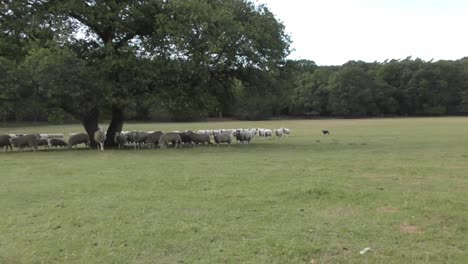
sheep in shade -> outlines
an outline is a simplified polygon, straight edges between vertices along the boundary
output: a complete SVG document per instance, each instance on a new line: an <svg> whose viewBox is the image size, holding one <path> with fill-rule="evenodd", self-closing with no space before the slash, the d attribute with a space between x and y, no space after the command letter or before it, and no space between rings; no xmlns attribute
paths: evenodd
<svg viewBox="0 0 468 264"><path fill-rule="evenodd" d="M135 149L140 148L145 144L146 139L148 135L148 133L146 132L136 131L134 131L129 134L131 134L130 137L133 143L134 143Z"/></svg>
<svg viewBox="0 0 468 264"><path fill-rule="evenodd" d="M235 137L237 141L237 143L241 143L243 144L245 143L250 144L250 143L254 136L254 133L249 131L243 131L239 130L235 132Z"/></svg>
<svg viewBox="0 0 468 264"><path fill-rule="evenodd" d="M103 151L104 151L104 143L106 139L106 133L100 128L98 128L94 133L94 139L97 144L97 149Z"/></svg>
<svg viewBox="0 0 468 264"><path fill-rule="evenodd" d="M43 139L39 139L37 143L38 148L40 146L44 146L44 149L49 148L49 143L47 139L41 138Z"/></svg>
<svg viewBox="0 0 468 264"><path fill-rule="evenodd" d="M49 143L50 143L51 148L52 147L57 147L55 148L62 147L67 147L67 143L62 139L58 138L51 138Z"/></svg>
<svg viewBox="0 0 468 264"><path fill-rule="evenodd" d="M180 132L179 135L181 136L181 140L184 145L186 145L190 144L191 140L190 137L190 133L192 133L192 131L187 131L185 132Z"/></svg>
<svg viewBox="0 0 468 264"><path fill-rule="evenodd" d="M89 147L90 143L89 137L88 134L84 133L77 133L70 136L68 142L68 147L69 149L73 148L74 145L76 149L78 144L85 144L86 147Z"/></svg>
<svg viewBox="0 0 468 264"><path fill-rule="evenodd" d="M5 152L8 151L8 146L12 152L12 146L10 141L12 137L9 135L0 135L0 147L4 147L5 148Z"/></svg>
<svg viewBox="0 0 468 264"><path fill-rule="evenodd" d="M158 144L161 149L164 149L169 145L167 144L171 143L177 148L178 144L180 147L181 142L181 138L179 134L180 133L168 132L170 133L166 133L162 134L159 140Z"/></svg>
<svg viewBox="0 0 468 264"><path fill-rule="evenodd" d="M231 144L232 141L231 136L229 133L220 133L215 135L214 136L214 140L218 147L220 143L226 143Z"/></svg>
<svg viewBox="0 0 468 264"><path fill-rule="evenodd" d="M25 147L32 148L35 152L37 149L39 137L37 134L28 134L30 135L26 135L14 138L11 139L11 142L15 147L20 149L21 150Z"/></svg>
<svg viewBox="0 0 468 264"><path fill-rule="evenodd" d="M207 134L203 134L197 133L190 132L192 133L189 133L190 141L191 143L196 145L201 144L207 143L211 145L212 144L210 138L211 137Z"/></svg>
<svg viewBox="0 0 468 264"><path fill-rule="evenodd" d="M155 148L157 146L161 136L164 134L162 131L157 131L147 134L146 138L145 143L150 144L151 149L152 148Z"/></svg>
<svg viewBox="0 0 468 264"><path fill-rule="evenodd" d="M119 150L120 149L128 142L128 138L126 134L125 133L117 132L116 132L114 136L114 141L118 146Z"/></svg>

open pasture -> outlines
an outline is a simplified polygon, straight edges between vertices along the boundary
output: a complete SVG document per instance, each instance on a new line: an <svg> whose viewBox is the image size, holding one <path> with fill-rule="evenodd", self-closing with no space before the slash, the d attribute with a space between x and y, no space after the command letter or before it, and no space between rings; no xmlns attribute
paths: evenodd
<svg viewBox="0 0 468 264"><path fill-rule="evenodd" d="M454 118L365 119L359 120L300 120L253 122L125 124L124 130L172 130L264 127L269 128L287 127L293 130L290 137L279 141L254 140L251 145L239 145L157 150L55 150L0 153L0 263L468 263L468 118ZM59 126L18 126L0 127L0 133L70 133L84 130L78 125ZM372 248L366 254L358 254L366 246ZM322 135L321 129L328 129L332 135Z"/></svg>

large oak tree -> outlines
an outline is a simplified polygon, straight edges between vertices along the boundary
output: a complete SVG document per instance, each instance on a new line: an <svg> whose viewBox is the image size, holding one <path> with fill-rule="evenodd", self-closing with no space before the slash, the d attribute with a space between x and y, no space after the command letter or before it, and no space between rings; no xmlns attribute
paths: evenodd
<svg viewBox="0 0 468 264"><path fill-rule="evenodd" d="M128 0L124 1L96 0L77 1L73 0L5 0L0 19L9 22L2 25L2 33L8 32L11 41L21 39L28 44L28 52L20 62L18 74L23 77L22 87L28 87L37 97L54 107L60 107L79 119L90 136L98 127L102 110L110 111L111 119L108 129L108 144L113 144L113 134L121 130L124 120L124 109L138 97L153 98L151 102L165 104L169 109L182 115L191 111L201 111L208 107L222 107L228 104L234 82L241 81L246 68L269 71L281 65L288 54L290 41L283 26L265 6L258 6L247 0ZM26 20L29 15L35 20Z"/></svg>

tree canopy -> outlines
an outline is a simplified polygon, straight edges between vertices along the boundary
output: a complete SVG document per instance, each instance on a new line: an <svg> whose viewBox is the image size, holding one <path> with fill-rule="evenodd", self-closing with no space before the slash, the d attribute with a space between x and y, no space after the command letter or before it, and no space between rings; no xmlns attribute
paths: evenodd
<svg viewBox="0 0 468 264"><path fill-rule="evenodd" d="M60 108L81 121L89 134L97 129L100 115L108 111L111 121L108 130L108 143L112 143L113 133L121 130L125 112L141 106L170 114L173 119L188 120L206 117L209 113L222 111L233 103L233 90L237 82L244 82L246 68L264 72L275 70L281 66L289 52L290 39L284 32L284 27L264 5L258 6L249 1L241 0L222 1L216 0L104 1L44 0L15 1L7 0L1 10L1 25L0 53L1 59L15 62L9 66L24 82L15 85L13 101L26 101L26 96L46 107Z"/></svg>

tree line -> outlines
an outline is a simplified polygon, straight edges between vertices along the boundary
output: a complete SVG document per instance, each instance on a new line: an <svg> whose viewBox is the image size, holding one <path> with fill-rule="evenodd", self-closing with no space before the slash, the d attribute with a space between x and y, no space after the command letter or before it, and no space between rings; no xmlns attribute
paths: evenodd
<svg viewBox="0 0 468 264"><path fill-rule="evenodd" d="M371 63L351 61L341 66L318 66L311 60L288 60L291 41L284 28L266 6L258 5L246 0L134 0L118 1L96 0L2 0L0 7L0 116L4 122L19 121L39 121L62 122L70 120L80 120L89 134L97 129L100 120L110 120L108 134L120 131L125 120L189 121L204 120L210 117L230 117L253 120L282 115L307 116L338 116L349 117L465 114L468 110L468 59L436 62L410 58Z"/></svg>
<svg viewBox="0 0 468 264"><path fill-rule="evenodd" d="M436 115L458 115L468 113L468 59L466 58L455 61L424 61L420 59L412 59L410 57L403 60L393 60L380 63L367 63L359 61L351 61L339 67L317 67L312 71L296 75L290 99L289 113L301 115L328 115L354 117Z"/></svg>

